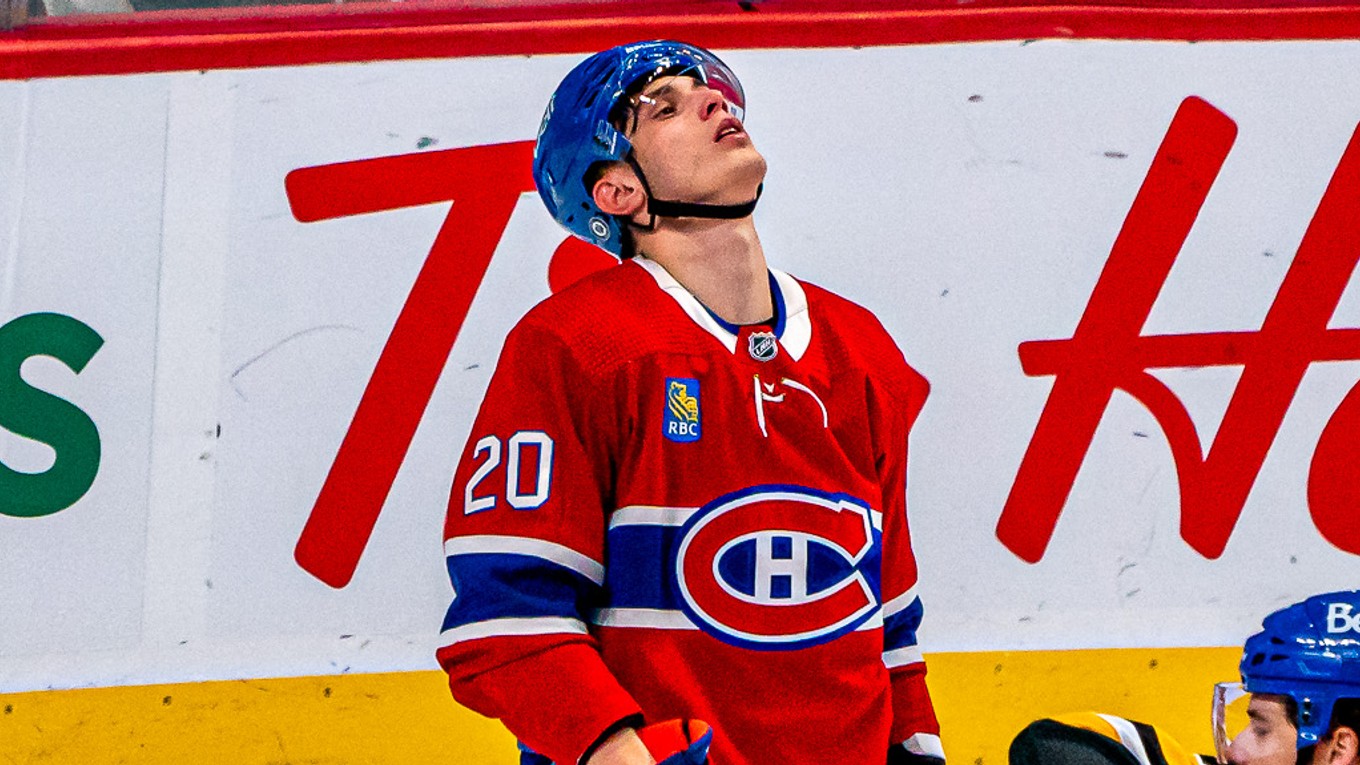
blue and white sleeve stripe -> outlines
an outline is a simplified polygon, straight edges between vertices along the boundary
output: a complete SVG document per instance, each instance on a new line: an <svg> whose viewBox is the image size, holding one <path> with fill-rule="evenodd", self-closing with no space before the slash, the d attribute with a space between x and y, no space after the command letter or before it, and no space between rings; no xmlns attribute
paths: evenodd
<svg viewBox="0 0 1360 765"><path fill-rule="evenodd" d="M884 604L883 608L884 624L883 628L884 642L883 661L889 669L921 662L923 657L917 644L917 633L923 614L923 607L914 587Z"/></svg>
<svg viewBox="0 0 1360 765"><path fill-rule="evenodd" d="M496 535L453 537L445 543L446 563L455 594L443 624L441 642L443 646L485 637L557 634L584 634L588 631L581 616L605 580L603 564L568 547L539 539Z"/></svg>

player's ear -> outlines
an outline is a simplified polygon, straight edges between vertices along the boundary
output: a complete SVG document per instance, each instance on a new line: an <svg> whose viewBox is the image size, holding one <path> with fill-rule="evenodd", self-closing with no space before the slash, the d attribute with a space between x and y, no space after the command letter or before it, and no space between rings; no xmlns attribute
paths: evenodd
<svg viewBox="0 0 1360 765"><path fill-rule="evenodd" d="M1354 765L1360 762L1360 737L1355 730L1347 726L1342 725L1337 727L1327 738L1326 743L1328 744L1326 761L1327 765Z"/></svg>
<svg viewBox="0 0 1360 765"><path fill-rule="evenodd" d="M619 162L605 168L593 186L592 195L596 206L603 212L628 218L644 209L646 201L646 195L641 183L633 169L625 163Z"/></svg>

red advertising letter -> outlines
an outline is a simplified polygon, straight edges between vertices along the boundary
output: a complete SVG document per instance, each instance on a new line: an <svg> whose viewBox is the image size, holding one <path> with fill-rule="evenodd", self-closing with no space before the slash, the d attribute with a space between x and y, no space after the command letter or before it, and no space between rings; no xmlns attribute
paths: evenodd
<svg viewBox="0 0 1360 765"><path fill-rule="evenodd" d="M520 195L534 188L530 170L533 141L509 143L412 154L299 169L288 174L285 185L296 220L310 222L449 201L452 206L394 326L295 549L298 565L333 587L343 587L350 581L412 438L500 238Z"/></svg>
<svg viewBox="0 0 1360 765"><path fill-rule="evenodd" d="M1143 336L1143 325L1235 137L1236 124L1208 103L1193 97L1183 101L1154 160L1072 339L1022 343L1018 355L1028 376L1054 375L1056 380L997 526L997 537L1019 557L1033 563L1041 559L1106 406L1116 388L1131 394L1154 415L1167 437L1176 466L1181 500L1181 535L1207 559L1220 557L1308 365L1316 361L1360 358L1360 330L1328 330L1326 326L1360 256L1360 131L1352 138L1260 331ZM1323 535L1346 551L1360 552L1354 533L1358 524L1350 498L1357 471L1345 464L1345 446L1355 442L1360 418L1354 392L1333 418L1318 448L1310 490L1313 514ZM1151 368L1241 365L1244 369L1207 457L1183 403L1147 370Z"/></svg>

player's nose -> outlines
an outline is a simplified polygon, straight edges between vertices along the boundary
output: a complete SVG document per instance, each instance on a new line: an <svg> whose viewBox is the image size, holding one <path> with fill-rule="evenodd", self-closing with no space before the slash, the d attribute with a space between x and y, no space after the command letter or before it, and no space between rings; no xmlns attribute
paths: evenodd
<svg viewBox="0 0 1360 765"><path fill-rule="evenodd" d="M711 88L704 88L700 90L701 96L701 113L705 120L716 116L724 116L727 112L726 100L720 92Z"/></svg>

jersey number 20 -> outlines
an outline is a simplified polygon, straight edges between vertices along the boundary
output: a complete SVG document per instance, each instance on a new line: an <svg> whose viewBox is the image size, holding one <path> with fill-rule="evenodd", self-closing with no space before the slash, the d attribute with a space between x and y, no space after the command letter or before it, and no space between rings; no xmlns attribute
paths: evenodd
<svg viewBox="0 0 1360 765"><path fill-rule="evenodd" d="M542 506L548 499L551 489L554 441L545 433L540 431L520 431L511 436L506 445L505 498L510 506L518 510L531 510ZM479 496L475 493L480 483L502 462L502 441L497 436L486 436L477 441L474 450L474 459L480 459L484 452L488 455L470 477L465 490L465 515L494 508L496 501L495 493ZM530 483L520 480L525 466L524 454L527 446L538 455L536 461L531 460L534 472ZM525 486L532 486L531 490L525 491Z"/></svg>

